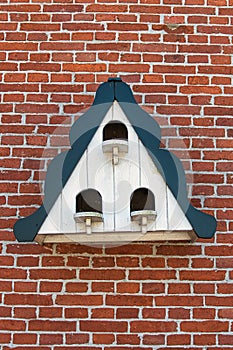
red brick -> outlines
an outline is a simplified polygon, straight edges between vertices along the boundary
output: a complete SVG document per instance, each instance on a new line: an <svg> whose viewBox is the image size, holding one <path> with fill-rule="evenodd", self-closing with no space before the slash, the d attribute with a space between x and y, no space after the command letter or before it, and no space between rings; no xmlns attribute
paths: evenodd
<svg viewBox="0 0 233 350"><path fill-rule="evenodd" d="M114 73L123 72L135 72L135 68L136 68L136 71L141 73L144 72L149 72L149 66L150 65L137 63L136 66L136 67L133 66L135 65L121 64L112 64L110 63L109 67L109 71Z"/></svg>
<svg viewBox="0 0 233 350"><path fill-rule="evenodd" d="M219 258L217 259L216 260L216 264L217 268L231 268L233 263L231 258Z"/></svg>
<svg viewBox="0 0 233 350"><path fill-rule="evenodd" d="M29 73L28 76L28 82L48 82L48 74L46 73Z"/></svg>
<svg viewBox="0 0 233 350"><path fill-rule="evenodd" d="M165 319L166 312L165 309L161 308L144 308L142 312L143 318L146 319Z"/></svg>
<svg viewBox="0 0 233 350"><path fill-rule="evenodd" d="M169 318L174 319L190 319L190 310L186 308L171 308L169 311Z"/></svg>
<svg viewBox="0 0 233 350"><path fill-rule="evenodd" d="M157 248L157 255L167 255L181 256L200 255L201 255L201 248L200 246L184 245L162 245Z"/></svg>
<svg viewBox="0 0 233 350"><path fill-rule="evenodd" d="M185 258L168 258L167 263L168 267L178 268L179 267L188 267L189 263L189 260Z"/></svg>
<svg viewBox="0 0 233 350"><path fill-rule="evenodd" d="M212 297L208 296L207 298L206 296L206 305L217 306L230 306L232 305L232 301L233 297L229 296L226 296L222 297L216 296Z"/></svg>
<svg viewBox="0 0 233 350"><path fill-rule="evenodd" d="M97 64L74 64L64 63L64 69L65 71L76 72L99 72L106 71L106 65L101 63Z"/></svg>
<svg viewBox="0 0 233 350"><path fill-rule="evenodd" d="M232 246L222 245L223 246L216 247L210 246L205 248L205 251L206 255L213 256L218 256L216 257L223 256L232 256L232 252L233 248Z"/></svg>
<svg viewBox="0 0 233 350"><path fill-rule="evenodd" d="M169 284L168 289L168 294L189 294L190 292L190 285L188 284L182 283L184 284L178 283L171 283L173 284Z"/></svg>
<svg viewBox="0 0 233 350"><path fill-rule="evenodd" d="M122 322L114 321L92 321L88 320L88 321L81 320L80 323L80 329L81 331L92 332L105 332L103 333L110 332L125 333L127 330L127 322L121 321Z"/></svg>
<svg viewBox="0 0 233 350"><path fill-rule="evenodd" d="M79 295L78 297L75 295L58 295L56 299L56 303L59 305L93 305L97 306L98 305L102 305L103 301L103 297L100 295Z"/></svg>
<svg viewBox="0 0 233 350"><path fill-rule="evenodd" d="M143 335L143 344L148 345L163 345L165 342L164 335Z"/></svg>
<svg viewBox="0 0 233 350"><path fill-rule="evenodd" d="M222 332L227 332L228 330L228 322L214 321L204 321L200 322L192 321L184 321L182 322L181 323L181 331L188 332L193 332L197 333L202 332L209 332L213 333Z"/></svg>
<svg viewBox="0 0 233 350"><path fill-rule="evenodd" d="M42 266L64 266L65 262L64 263L64 258L59 256L55 257L48 256L44 256L43 258L42 256Z"/></svg>
<svg viewBox="0 0 233 350"><path fill-rule="evenodd" d="M130 256L131 257L127 257L127 256L125 257L116 257L116 263L118 267L139 267L139 258Z"/></svg>
<svg viewBox="0 0 233 350"><path fill-rule="evenodd" d="M12 320L6 320L2 319L1 321L0 328L1 330L14 331L25 331L26 329L26 323L24 321Z"/></svg>
<svg viewBox="0 0 233 350"><path fill-rule="evenodd" d="M13 339L13 343L16 344L28 344L33 345L31 344L36 344L37 340L37 334L14 334Z"/></svg>
<svg viewBox="0 0 233 350"><path fill-rule="evenodd" d="M221 308L220 310L219 308L218 314L220 318L224 318L224 319L228 318L229 319L233 319L233 309L231 308Z"/></svg>
<svg viewBox="0 0 233 350"><path fill-rule="evenodd" d="M5 303L8 305L52 305L52 297L49 295L43 295L25 294L9 294L5 296Z"/></svg>
<svg viewBox="0 0 233 350"><path fill-rule="evenodd" d="M15 282L14 285L14 291L17 292L36 292L37 290L37 284L33 282Z"/></svg>
<svg viewBox="0 0 233 350"><path fill-rule="evenodd" d="M161 333L174 332L176 329L176 323L174 322L166 322L158 321L160 322L142 321L131 321L130 326L130 330L135 333L145 333L143 332L150 333Z"/></svg>
<svg viewBox="0 0 233 350"><path fill-rule="evenodd" d="M61 344L63 343L63 336L60 334L42 334L40 335L39 344L44 345Z"/></svg>
<svg viewBox="0 0 233 350"><path fill-rule="evenodd" d="M57 106L54 104L46 105L48 104L31 104L27 103L29 104L23 104L16 106L16 112L25 113L58 113L58 106Z"/></svg>
<svg viewBox="0 0 233 350"><path fill-rule="evenodd" d="M212 270L214 271L209 270L205 271L204 270L200 271L191 270L193 271L182 271L180 272L180 276L181 280L189 280L204 281L208 280L209 281L214 280L212 281L224 280L225 278L225 272L223 271L218 271Z"/></svg>
<svg viewBox="0 0 233 350"><path fill-rule="evenodd" d="M186 334L175 334L173 335L168 335L167 340L167 344L170 345L190 345L191 341L191 336Z"/></svg>
<svg viewBox="0 0 233 350"><path fill-rule="evenodd" d="M119 334L121 335L117 335L117 344L121 345L128 344L135 345L139 345L140 343L140 338L139 336L135 334L134 336L134 334L128 335L123 335Z"/></svg>
<svg viewBox="0 0 233 350"><path fill-rule="evenodd" d="M216 312L214 308L210 308L209 307L205 308L197 308L193 309L193 315L195 319L211 319L211 320L215 318L215 314Z"/></svg>
<svg viewBox="0 0 233 350"><path fill-rule="evenodd" d="M16 318L25 319L29 319L36 318L36 308L34 307L17 307L18 306L14 307L14 317Z"/></svg>
<svg viewBox="0 0 233 350"><path fill-rule="evenodd" d="M21 196L13 196L9 197L8 202L11 205L26 205L37 204L41 204L42 200L41 196L31 195L23 195Z"/></svg>
<svg viewBox="0 0 233 350"><path fill-rule="evenodd" d="M1 279L26 279L27 275L26 270L14 268L15 269L4 268L6 269L2 268L0 270Z"/></svg>
<svg viewBox="0 0 233 350"><path fill-rule="evenodd" d="M129 273L129 279L132 280L165 280L174 279L175 277L175 271L167 270L158 270L154 269L156 270L131 270Z"/></svg>
<svg viewBox="0 0 233 350"><path fill-rule="evenodd" d="M40 331L61 332L74 332L76 329L76 322L74 321L58 321L40 320L30 320L29 323L29 331Z"/></svg>
<svg viewBox="0 0 233 350"><path fill-rule="evenodd" d="M140 285L137 283L122 282L121 284L121 282L117 284L117 292L120 293L129 293L131 294L138 293L140 289Z"/></svg>
<svg viewBox="0 0 233 350"><path fill-rule="evenodd" d="M4 81L7 82L24 82L26 77L26 74L22 73L6 73L4 76Z"/></svg>
<svg viewBox="0 0 233 350"><path fill-rule="evenodd" d="M145 267L161 268L165 267L165 260L163 258L159 258L156 257L152 258L143 258L142 261L142 266Z"/></svg>
<svg viewBox="0 0 233 350"><path fill-rule="evenodd" d="M222 345L233 345L233 336L228 334L229 335L225 334L227 335L219 335L219 344Z"/></svg>
<svg viewBox="0 0 233 350"><path fill-rule="evenodd" d="M114 258L112 257L93 257L92 262L93 267L114 267L115 265Z"/></svg>
<svg viewBox="0 0 233 350"><path fill-rule="evenodd" d="M157 109L158 113L163 114L169 114L184 115L182 114L190 115L199 114L200 112L200 108L195 106L172 106L174 107L166 106L158 106Z"/></svg>
<svg viewBox="0 0 233 350"><path fill-rule="evenodd" d="M127 6L125 5L120 5L118 4L117 6L115 5L95 4L91 4L87 6L87 12L101 12L112 13L117 12L115 13L126 12L127 10Z"/></svg>
<svg viewBox="0 0 233 350"><path fill-rule="evenodd" d="M108 269L96 269L94 270L86 269L80 271L80 279L87 280L121 280L125 278L125 272L119 269L120 270Z"/></svg>
<svg viewBox="0 0 233 350"><path fill-rule="evenodd" d="M106 305L110 305L127 306L152 306L153 301L153 297L149 296L132 296L131 294L130 298L128 295L118 295L114 296L108 295L106 298Z"/></svg>
<svg viewBox="0 0 233 350"><path fill-rule="evenodd" d="M114 317L114 309L112 308L105 308L101 307L103 308L96 308L92 310L91 314L91 318L94 319L113 319Z"/></svg>
<svg viewBox="0 0 233 350"><path fill-rule="evenodd" d="M160 296L156 297L156 305L161 306L202 306L203 304L203 298L201 297L197 297L193 298L192 296L188 296L184 295L185 296Z"/></svg>
<svg viewBox="0 0 233 350"><path fill-rule="evenodd" d="M146 31L148 30L148 26L147 24L131 23L110 23L107 25L107 29L111 31L131 31L129 32L137 31L135 32L142 31Z"/></svg>
<svg viewBox="0 0 233 350"><path fill-rule="evenodd" d="M221 92L221 88L217 86L210 86L196 85L192 85L190 86L183 86L180 88L180 92L182 93L189 94L202 94L200 93L207 94L220 94Z"/></svg>
<svg viewBox="0 0 233 350"><path fill-rule="evenodd" d="M61 254L87 254L85 253L92 254L101 254L102 252L102 248L98 248L86 246L85 245L73 244L58 244L56 247L56 253Z"/></svg>
<svg viewBox="0 0 233 350"><path fill-rule="evenodd" d="M1 306L0 309L0 316L2 317L6 317L10 318L12 314L12 310L11 307L5 307Z"/></svg>
<svg viewBox="0 0 233 350"><path fill-rule="evenodd" d="M63 30L67 30L72 32L73 30L74 32L81 31L90 31L103 30L104 28L103 24L95 23L77 22L79 23L64 23L62 26ZM87 50L89 49L87 44ZM95 45L94 43L93 45Z"/></svg>
<svg viewBox="0 0 233 350"><path fill-rule="evenodd" d="M116 318L119 319L128 319L133 318L133 319L138 317L139 310L140 309L135 307L131 308L128 308L125 307L121 308L117 308L116 314Z"/></svg>
<svg viewBox="0 0 233 350"><path fill-rule="evenodd" d="M8 333L0 333L0 341L2 344L7 343L5 344L9 344L11 340L11 335L8 331Z"/></svg>
<svg viewBox="0 0 233 350"><path fill-rule="evenodd" d="M216 343L216 335L208 334L199 334L201 335L197 334L199 335L194 335L194 344L197 345L204 345L202 346L211 345L215 345Z"/></svg>
<svg viewBox="0 0 233 350"><path fill-rule="evenodd" d="M93 334L93 343L96 344L113 344L115 339L115 338L114 334L108 334L104 333L106 334Z"/></svg>
<svg viewBox="0 0 233 350"><path fill-rule="evenodd" d="M71 19L72 15L67 13L55 13L57 14L52 14L52 22L69 22Z"/></svg>
<svg viewBox="0 0 233 350"><path fill-rule="evenodd" d="M60 282L53 282L41 281L40 284L40 291L43 292L60 292L62 288L62 283Z"/></svg>
<svg viewBox="0 0 233 350"><path fill-rule="evenodd" d="M13 348L16 350L25 350L25 346L17 346ZM40 350L49 350L47 346L40 346ZM31 344L30 349L34 350L32 349L36 349L39 347L36 345L34 346L32 345ZM13 347L4 346L4 350L9 350Z"/></svg>
<svg viewBox="0 0 233 350"><path fill-rule="evenodd" d="M59 72L61 69L61 65L57 63L38 63L38 61L35 65L35 63L28 62L26 63L20 63L20 69L23 71L31 71L29 70L36 71L46 71L50 72L53 71Z"/></svg>
<svg viewBox="0 0 233 350"><path fill-rule="evenodd" d="M87 292L88 288L88 287L87 283L73 282L68 282L66 285L66 291L69 292L73 293L76 292Z"/></svg>
<svg viewBox="0 0 233 350"><path fill-rule="evenodd" d="M87 344L89 341L89 336L88 334L80 333L78 334L74 333L70 333L72 334L67 334L66 337L66 344L82 344L80 345Z"/></svg>
<svg viewBox="0 0 233 350"><path fill-rule="evenodd" d="M47 12L62 12L60 13L67 12L82 12L83 6L78 4L63 4L61 5L54 4L50 5L44 5L44 11Z"/></svg>
<svg viewBox="0 0 233 350"><path fill-rule="evenodd" d="M89 258L85 256L70 256L68 257L67 266L75 266L80 267L89 266Z"/></svg>
<svg viewBox="0 0 233 350"><path fill-rule="evenodd" d="M76 272L75 270L57 269L47 269L43 268L45 269L31 269L30 272L30 278L33 279L49 279L53 280L60 279L72 279L76 277Z"/></svg>
<svg viewBox="0 0 233 350"><path fill-rule="evenodd" d="M50 246L42 246L32 243L28 243L25 245L23 245L18 243L14 243L12 244L8 244L7 249L7 253L14 254L24 254L22 255L29 254L35 254L33 255L40 254L48 254L52 252L52 250Z"/></svg>
<svg viewBox="0 0 233 350"><path fill-rule="evenodd" d="M0 256L0 265L3 266L13 266L14 264L14 257L10 256Z"/></svg>
<svg viewBox="0 0 233 350"><path fill-rule="evenodd" d="M70 308L70 307L66 309L65 310L65 317L68 318L75 318L73 319L80 318L87 318L88 316L88 309L86 308L72 308L74 307Z"/></svg>
<svg viewBox="0 0 233 350"><path fill-rule="evenodd" d="M195 268L213 268L214 264L214 263L213 259L201 258L193 258L192 261L192 267Z"/></svg>

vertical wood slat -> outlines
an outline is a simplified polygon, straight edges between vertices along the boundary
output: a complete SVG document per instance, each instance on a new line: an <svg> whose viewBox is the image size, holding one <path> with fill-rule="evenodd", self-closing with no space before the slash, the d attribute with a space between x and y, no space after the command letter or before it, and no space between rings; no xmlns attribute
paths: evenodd
<svg viewBox="0 0 233 350"><path fill-rule="evenodd" d="M154 223L148 223L148 230L166 230L168 227L167 201L166 190L166 184L164 180L153 162L144 146L140 141L140 151L141 165L142 163L141 170L141 186L150 189L154 193L155 199L155 209L157 213L156 219Z"/></svg>
<svg viewBox="0 0 233 350"><path fill-rule="evenodd" d="M118 165L114 165L114 181L115 203L115 230L119 232L122 231L138 231L138 225L131 222L130 213L130 199L132 192L140 186L140 169L139 162L138 139L136 133L121 109L118 103L114 103L114 119L120 120L122 122L127 126L128 132L128 153L122 153L120 156Z"/></svg>
<svg viewBox="0 0 233 350"><path fill-rule="evenodd" d="M88 158L87 160L88 182L87 187L92 188L98 191L102 196L102 204L104 216L104 223L93 223L93 232L97 231L113 231L114 227L114 218L112 214L114 213L114 191L113 176L112 159L112 155L108 153L103 153L102 147L103 137L103 129L106 124L112 120L113 116L113 107L111 107L106 115L103 120L100 126L96 132L87 149Z"/></svg>

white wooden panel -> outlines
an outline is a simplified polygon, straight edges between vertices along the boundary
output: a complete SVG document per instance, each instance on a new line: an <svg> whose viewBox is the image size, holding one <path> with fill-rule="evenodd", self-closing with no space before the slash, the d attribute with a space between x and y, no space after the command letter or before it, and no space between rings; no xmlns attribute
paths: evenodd
<svg viewBox="0 0 233 350"><path fill-rule="evenodd" d="M85 232L85 228L84 224L79 223L75 223L74 216L75 211L76 213L76 196L82 191L87 188L87 156L86 152L85 152L76 166L74 170L63 189L62 194L62 232L66 233L81 232Z"/></svg>
<svg viewBox="0 0 233 350"><path fill-rule="evenodd" d="M63 231L62 230L61 221L62 223L61 216L61 194L60 194L52 208L49 214L44 222L41 227L39 233L44 234L48 233L53 234L58 234Z"/></svg>
<svg viewBox="0 0 233 350"><path fill-rule="evenodd" d="M163 230L167 230L168 226L167 200L166 189L166 184L164 180L148 153L144 145L139 141L140 149L141 171L141 178L140 187L144 187L149 189L153 192L155 199L155 208L157 215L155 222L148 224L148 230L153 231Z"/></svg>
<svg viewBox="0 0 233 350"><path fill-rule="evenodd" d="M133 191L139 187L139 169L138 165L131 160L126 158L120 158L118 165L114 166L115 172L114 176L115 184L115 231L127 231L134 230L132 231L138 230L138 225L131 221L130 212L130 198Z"/></svg>
<svg viewBox="0 0 233 350"><path fill-rule="evenodd" d="M103 215L104 221L103 223L96 223L93 231L99 230L102 231L114 230L114 195L113 176L113 172L112 161L109 155L106 156L102 151L102 147L100 145L99 149L96 148L95 152L88 154L88 188L92 188L96 190L101 194L102 198ZM105 155L105 157L102 156Z"/></svg>
<svg viewBox="0 0 233 350"><path fill-rule="evenodd" d="M78 231L84 232L85 228L83 224L77 224L77 228L73 216L75 212L76 208L76 198L77 194L87 187L86 166L86 152L85 152L78 163L58 198L54 204L49 214L43 224L38 234L51 233L74 233Z"/></svg>
<svg viewBox="0 0 233 350"><path fill-rule="evenodd" d="M115 231L121 232L122 231L138 231L139 227L136 223L131 221L130 212L130 198L133 191L139 187L140 181L140 174L139 151L139 141L137 135L121 108L117 102L114 103L113 118L115 120L117 120L125 124L128 130L128 153L119 153L119 163L114 166L114 180L115 202Z"/></svg>
<svg viewBox="0 0 233 350"><path fill-rule="evenodd" d="M113 104L108 111L106 115L103 119L91 141L88 146L88 152L90 153L95 151L96 147L102 147L103 135L103 130L104 126L110 122L112 120L113 116ZM96 160L97 162L97 159Z"/></svg>
<svg viewBox="0 0 233 350"><path fill-rule="evenodd" d="M178 230L192 230L192 227L178 203L174 196L171 192L169 188L167 187L168 208L168 229L173 231Z"/></svg>
<svg viewBox="0 0 233 350"><path fill-rule="evenodd" d="M87 187L92 188L96 190L100 193L102 197L103 215L104 220L103 223L93 223L93 232L110 231L114 231L114 195L113 174L112 157L111 153L104 153L102 149L103 135L103 129L106 124L112 120L112 106L102 121L101 125L95 134L88 147L87 152Z"/></svg>

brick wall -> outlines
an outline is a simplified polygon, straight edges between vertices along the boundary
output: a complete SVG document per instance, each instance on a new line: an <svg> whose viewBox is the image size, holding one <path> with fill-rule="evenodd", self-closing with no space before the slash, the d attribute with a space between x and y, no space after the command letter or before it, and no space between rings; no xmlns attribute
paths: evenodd
<svg viewBox="0 0 233 350"><path fill-rule="evenodd" d="M232 66L233 0L162 0L100 1L2 0L0 6L0 63L1 115L0 202L1 206L0 231L1 248L0 263L0 342L2 350L13 349L61 350L65 349L132 350L182 349L225 350L233 349L233 259L233 220L232 209L233 131ZM43 180L49 160L68 145L69 128L78 114L92 103L97 86L109 77L119 74L131 87L139 103L156 118L162 128L164 145L175 152L183 160L187 173L190 198L195 206L215 215L218 220L218 232L214 239L188 244L135 244L109 249L64 244L45 246L17 243L11 230L17 217L29 215L42 202Z"/></svg>

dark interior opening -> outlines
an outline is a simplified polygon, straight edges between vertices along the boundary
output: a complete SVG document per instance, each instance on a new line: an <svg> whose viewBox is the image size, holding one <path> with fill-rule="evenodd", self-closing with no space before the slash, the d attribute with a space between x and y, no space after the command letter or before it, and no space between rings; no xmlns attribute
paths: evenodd
<svg viewBox="0 0 233 350"><path fill-rule="evenodd" d="M81 212L95 212L102 213L102 198L99 192L93 189L88 189L83 191L76 196L76 213Z"/></svg>
<svg viewBox="0 0 233 350"><path fill-rule="evenodd" d="M155 210L155 202L154 195L149 189L145 188L138 188L140 189L136 189L131 196L130 207L130 212L136 211L147 210Z"/></svg>
<svg viewBox="0 0 233 350"><path fill-rule="evenodd" d="M105 126L103 130L103 141L114 139L128 140L128 132L127 128L123 123L116 121L112 121Z"/></svg>

